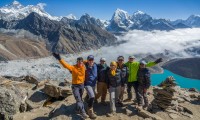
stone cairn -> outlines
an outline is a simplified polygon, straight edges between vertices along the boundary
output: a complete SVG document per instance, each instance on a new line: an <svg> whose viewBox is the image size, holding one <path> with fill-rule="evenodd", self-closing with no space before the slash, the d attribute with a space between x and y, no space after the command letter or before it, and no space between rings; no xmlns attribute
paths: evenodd
<svg viewBox="0 0 200 120"><path fill-rule="evenodd" d="M154 94L154 98L155 98L152 102L152 108L153 112L155 110L163 110L170 109L177 110L178 106L178 102L177 98L178 99L175 94L176 94L175 91L176 93L175 87L177 84L175 83L175 79L171 76L167 78L165 79L167 80L163 81L160 85L157 85L162 88L156 88L153 90Z"/></svg>
<svg viewBox="0 0 200 120"><path fill-rule="evenodd" d="M193 111L188 108L179 104L180 94L181 90L177 90L177 85L174 78L171 76L167 78L165 78L167 79L160 84L161 85L157 85L160 87L158 87L153 90L154 94L154 100L152 101L151 108L150 108L152 112L164 111L167 112L172 119L175 119L181 115L188 116L186 117L193 118Z"/></svg>

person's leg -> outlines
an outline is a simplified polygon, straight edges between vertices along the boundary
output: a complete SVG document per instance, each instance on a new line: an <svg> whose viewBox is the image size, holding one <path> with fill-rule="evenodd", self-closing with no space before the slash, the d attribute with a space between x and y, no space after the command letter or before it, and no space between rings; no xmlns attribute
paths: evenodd
<svg viewBox="0 0 200 120"><path fill-rule="evenodd" d="M119 100L119 96L121 92L121 86L119 86L115 88L115 102L117 105L120 101Z"/></svg>
<svg viewBox="0 0 200 120"><path fill-rule="evenodd" d="M136 82L133 82L133 86L135 91L135 95L137 102L138 104L140 100L139 96L140 97L138 90L138 85L139 87L138 81L134 81Z"/></svg>
<svg viewBox="0 0 200 120"><path fill-rule="evenodd" d="M128 96L128 100L131 100L132 99L132 95L131 90L132 84L133 83L129 82L127 84L127 90Z"/></svg>
<svg viewBox="0 0 200 120"><path fill-rule="evenodd" d="M138 86L138 104L139 106L143 106L143 92L144 94L143 87L142 86Z"/></svg>
<svg viewBox="0 0 200 120"><path fill-rule="evenodd" d="M103 86L102 82L98 82L97 85L97 93L95 97L95 100L98 100L102 95L103 90Z"/></svg>
<svg viewBox="0 0 200 120"><path fill-rule="evenodd" d="M92 119L96 118L96 116L93 112L93 106L95 94L95 90L94 92L95 88L96 87L86 86L85 87L85 88L89 97L88 104L87 112L90 118Z"/></svg>
<svg viewBox="0 0 200 120"><path fill-rule="evenodd" d="M102 91L101 102L104 103L105 103L107 92L107 84L103 82L102 83L103 88L102 86Z"/></svg>
<svg viewBox="0 0 200 120"><path fill-rule="evenodd" d="M89 97L88 104L89 109L90 108L94 106L93 105L95 95L93 87L89 86L85 86L85 88Z"/></svg>
<svg viewBox="0 0 200 120"><path fill-rule="evenodd" d="M123 102L123 98L124 94L125 86L121 86L119 98L119 102L123 103L121 102Z"/></svg>
<svg viewBox="0 0 200 120"><path fill-rule="evenodd" d="M74 97L76 101L77 107L82 113L85 113L84 105L82 100L81 95L83 93L80 93L80 90L82 90L82 86L84 85L72 85L72 90Z"/></svg>
<svg viewBox="0 0 200 120"><path fill-rule="evenodd" d="M147 89L145 90L143 90L143 92L144 104L145 104L144 107L148 107L149 104L147 94Z"/></svg>
<svg viewBox="0 0 200 120"><path fill-rule="evenodd" d="M114 87L110 87L109 89L110 97L110 111L111 113L116 112L115 103L115 88Z"/></svg>

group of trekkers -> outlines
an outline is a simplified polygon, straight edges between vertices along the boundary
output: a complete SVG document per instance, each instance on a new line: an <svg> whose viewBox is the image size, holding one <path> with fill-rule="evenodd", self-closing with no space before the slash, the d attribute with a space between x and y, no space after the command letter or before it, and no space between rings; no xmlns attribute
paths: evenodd
<svg viewBox="0 0 200 120"><path fill-rule="evenodd" d="M76 106L77 106L76 110L80 111L81 116L84 118L88 118L88 115L91 119L95 119L97 117L93 111L93 105L101 96L101 101L102 105L107 105L106 101L107 89L110 94L110 112L107 116L113 116L116 112L116 106L122 107L124 102L131 102L132 98L132 94L131 90L133 86L135 92L136 98L136 102L138 106L144 109L148 107L147 89L149 88L150 84L150 71L145 67L150 67L162 62L162 58L157 59L153 62L146 63L145 61L136 62L134 56L129 56L129 60L125 64L123 56L119 56L116 61L112 61L109 67L106 63L106 59L101 57L99 65L94 62L94 56L90 54L85 62L82 57L78 57L75 65L71 65L66 62L62 59L60 55L54 52L53 55L59 61L62 66L70 71L72 75L72 90L74 97L76 101ZM87 102L87 107L84 107L84 103L82 99L83 91L84 93L84 87L88 95L84 98ZM123 101L124 92L126 87L127 87L128 98ZM94 91L97 84L97 92Z"/></svg>

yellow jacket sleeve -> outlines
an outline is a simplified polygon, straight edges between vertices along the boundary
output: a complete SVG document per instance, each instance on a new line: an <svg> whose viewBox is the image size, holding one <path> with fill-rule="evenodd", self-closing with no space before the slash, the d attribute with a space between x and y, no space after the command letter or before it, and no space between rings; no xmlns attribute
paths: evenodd
<svg viewBox="0 0 200 120"><path fill-rule="evenodd" d="M62 59L58 61L60 62L60 64L65 68L66 68L70 71L72 71L74 67L74 66L71 65L64 61L66 60Z"/></svg>

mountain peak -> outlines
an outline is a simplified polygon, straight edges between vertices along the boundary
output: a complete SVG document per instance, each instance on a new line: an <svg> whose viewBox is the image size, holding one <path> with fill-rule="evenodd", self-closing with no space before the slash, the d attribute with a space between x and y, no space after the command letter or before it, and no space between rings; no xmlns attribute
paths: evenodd
<svg viewBox="0 0 200 120"><path fill-rule="evenodd" d="M113 15L112 19L117 20L122 20L129 19L129 17L128 12L125 11L121 9L117 8Z"/></svg>
<svg viewBox="0 0 200 120"><path fill-rule="evenodd" d="M14 5L18 5L21 4L17 1L15 0L11 3Z"/></svg>
<svg viewBox="0 0 200 120"><path fill-rule="evenodd" d="M30 13L35 12L42 16L46 17L52 20L56 20L59 21L60 19L61 18L52 16L49 14L44 10L44 6L47 4L43 3L39 3L36 5L30 5L24 6L20 3L18 1L14 0L11 4L3 6L4 7L0 7L0 19L6 20L7 21L14 20L18 20L23 19L29 15Z"/></svg>
<svg viewBox="0 0 200 120"><path fill-rule="evenodd" d="M145 14L145 13L139 10L138 9L135 13L134 11L134 15L136 15L141 14L139 15L144 14Z"/></svg>
<svg viewBox="0 0 200 120"><path fill-rule="evenodd" d="M66 18L74 20L77 20L76 16L72 15L74 14L70 14L66 16Z"/></svg>
<svg viewBox="0 0 200 120"><path fill-rule="evenodd" d="M12 9L10 8L17 9L23 8L23 5L19 2L15 0L10 4L5 6L6 9L6 7Z"/></svg>

